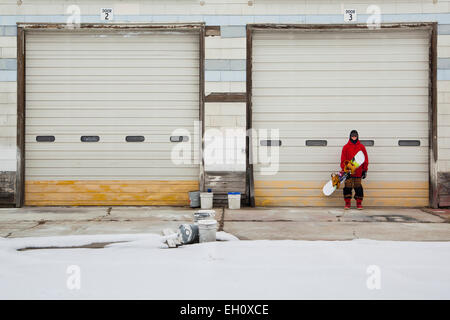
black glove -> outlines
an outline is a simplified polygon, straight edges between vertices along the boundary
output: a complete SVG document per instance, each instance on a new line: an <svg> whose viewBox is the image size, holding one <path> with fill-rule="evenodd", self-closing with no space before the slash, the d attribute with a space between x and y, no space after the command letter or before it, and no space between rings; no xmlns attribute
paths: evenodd
<svg viewBox="0 0 450 320"><path fill-rule="evenodd" d="M363 171L362 174L362 179L365 179L367 175L367 171Z"/></svg>

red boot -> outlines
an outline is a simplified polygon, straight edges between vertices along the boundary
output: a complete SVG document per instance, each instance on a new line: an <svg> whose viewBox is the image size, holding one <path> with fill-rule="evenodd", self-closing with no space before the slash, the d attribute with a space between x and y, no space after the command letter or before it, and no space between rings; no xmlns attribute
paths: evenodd
<svg viewBox="0 0 450 320"><path fill-rule="evenodd" d="M352 199L348 198L343 199L345 200L345 205L344 209L348 210L349 209L351 208L351 200Z"/></svg>
<svg viewBox="0 0 450 320"><path fill-rule="evenodd" d="M360 199L358 199L356 200L357 204L357 209L359 210L363 210L362 204L362 200Z"/></svg>

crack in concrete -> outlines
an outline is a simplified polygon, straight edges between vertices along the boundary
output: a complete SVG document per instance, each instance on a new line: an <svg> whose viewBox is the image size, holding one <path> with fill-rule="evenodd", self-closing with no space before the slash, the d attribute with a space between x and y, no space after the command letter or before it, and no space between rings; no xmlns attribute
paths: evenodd
<svg viewBox="0 0 450 320"><path fill-rule="evenodd" d="M92 219L82 220L79 221L96 222L102 221L102 219L107 217L111 215L112 207L108 207L106 210L106 214L105 215L101 215Z"/></svg>
<svg viewBox="0 0 450 320"><path fill-rule="evenodd" d="M438 217L444 221L438 223L450 223L450 215L449 217L443 216L441 214L446 212L446 210L445 209L439 210L439 209L435 211L432 209L424 208L420 208L421 211L428 214ZM434 222L437 223L439 222Z"/></svg>
<svg viewBox="0 0 450 320"><path fill-rule="evenodd" d="M6 235L5 238L7 238L11 237L14 233L19 232L21 232L33 229L48 222L47 220L39 220L36 225L34 225L30 227L21 229L17 231L11 232Z"/></svg>

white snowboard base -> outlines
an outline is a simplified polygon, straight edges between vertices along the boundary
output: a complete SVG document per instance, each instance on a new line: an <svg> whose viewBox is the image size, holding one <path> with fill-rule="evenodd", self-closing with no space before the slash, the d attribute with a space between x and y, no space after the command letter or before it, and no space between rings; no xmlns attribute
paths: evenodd
<svg viewBox="0 0 450 320"><path fill-rule="evenodd" d="M325 184L322 191L325 196L329 196L338 188L335 186L333 186L331 179L329 182Z"/></svg>

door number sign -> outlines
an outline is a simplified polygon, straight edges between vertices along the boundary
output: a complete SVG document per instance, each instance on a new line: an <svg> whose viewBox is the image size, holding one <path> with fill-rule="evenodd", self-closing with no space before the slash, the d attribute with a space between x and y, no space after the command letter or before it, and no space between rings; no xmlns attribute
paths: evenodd
<svg viewBox="0 0 450 320"><path fill-rule="evenodd" d="M114 20L113 19L113 9L111 8L101 8L101 20L106 21Z"/></svg>
<svg viewBox="0 0 450 320"><path fill-rule="evenodd" d="M357 18L356 9L345 9L344 12L344 21L347 22L356 22L357 20Z"/></svg>

